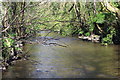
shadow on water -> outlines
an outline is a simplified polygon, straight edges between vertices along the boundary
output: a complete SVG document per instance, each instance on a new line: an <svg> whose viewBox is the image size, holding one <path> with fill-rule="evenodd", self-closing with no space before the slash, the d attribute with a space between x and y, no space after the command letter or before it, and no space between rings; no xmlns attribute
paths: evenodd
<svg viewBox="0 0 120 80"><path fill-rule="evenodd" d="M102 46L99 44L97 44L89 42L84 42L74 37L64 37L66 38L61 38L58 40L51 40L47 41L48 43L52 42L61 44L65 45L66 43L68 46L69 47L64 47L51 45L33 44L26 44L24 48L25 51L30 50L28 54L30 55L30 59L33 60L38 61L36 62L28 60L20 61L15 62L13 66L9 67L9 69L5 72L3 74L3 78L111 78L118 76L118 67L119 69L118 61L119 63L118 55L120 55L120 49L119 51L120 46ZM42 39L39 37L35 38L37 39L32 39L33 41ZM57 36L58 39L61 36ZM54 33L52 36L55 35Z"/></svg>

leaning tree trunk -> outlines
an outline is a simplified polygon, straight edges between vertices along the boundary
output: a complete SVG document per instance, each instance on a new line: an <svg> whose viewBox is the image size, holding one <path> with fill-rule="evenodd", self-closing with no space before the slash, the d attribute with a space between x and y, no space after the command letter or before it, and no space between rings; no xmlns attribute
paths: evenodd
<svg viewBox="0 0 120 80"><path fill-rule="evenodd" d="M120 19L120 9L117 8L113 6L109 3L107 1L102 4L110 11L116 13L118 18Z"/></svg>
<svg viewBox="0 0 120 80"><path fill-rule="evenodd" d="M111 12L115 13L117 18L116 21L117 24L115 28L116 30L116 34L113 39L113 42L116 44L120 44L120 36L119 38L120 34L120 9L119 9L115 7L111 4L106 1L107 2L101 3L105 6L103 7L107 7L105 8Z"/></svg>

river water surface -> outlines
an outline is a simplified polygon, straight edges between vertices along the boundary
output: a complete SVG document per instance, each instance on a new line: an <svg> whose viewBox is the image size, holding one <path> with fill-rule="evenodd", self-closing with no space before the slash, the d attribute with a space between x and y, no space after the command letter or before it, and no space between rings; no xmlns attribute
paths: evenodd
<svg viewBox="0 0 120 80"><path fill-rule="evenodd" d="M117 77L119 74L118 69L119 65L118 64L118 60L120 52L120 46L111 45L109 46L103 46L99 45L101 44L82 41L75 37L67 37L61 38L60 37L60 36L55 37L60 39L59 40L57 39L56 40L52 39L46 42L49 43L57 43L62 45L66 45L68 47L57 46L59 45L55 45L37 44L39 43L33 44L26 44L24 48L24 51L29 51L28 54L29 55L30 55L29 60L22 60L15 62L13 66L10 66L8 70L4 72L3 73L3 78L102 78L100 77L104 78ZM35 41L40 40L41 40L41 37L37 37L31 40ZM48 38L52 36L47 36Z"/></svg>

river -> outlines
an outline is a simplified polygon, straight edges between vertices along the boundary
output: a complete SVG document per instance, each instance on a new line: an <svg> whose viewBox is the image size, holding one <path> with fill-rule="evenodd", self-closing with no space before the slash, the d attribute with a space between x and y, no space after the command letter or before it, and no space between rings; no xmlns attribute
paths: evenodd
<svg viewBox="0 0 120 80"><path fill-rule="evenodd" d="M30 51L26 54L30 55L29 60L21 60L14 62L14 65L9 67L7 71L3 72L3 73L2 77L5 78L113 78L118 76L119 74L118 66L119 67L118 63L120 51L120 46L116 45L105 46L101 46L101 44L97 43L88 42L79 40L77 37L62 37L54 33L51 34L46 36L49 38L54 35L56 35L55 39L51 39L46 42L49 43L57 43L61 45L65 45L68 47L58 46L60 45L55 45L37 44L39 43L33 44L26 44L24 47L24 51ZM32 41L41 40L41 39L42 38L37 36L36 38L32 38ZM45 32L38 33L43 36L42 34Z"/></svg>

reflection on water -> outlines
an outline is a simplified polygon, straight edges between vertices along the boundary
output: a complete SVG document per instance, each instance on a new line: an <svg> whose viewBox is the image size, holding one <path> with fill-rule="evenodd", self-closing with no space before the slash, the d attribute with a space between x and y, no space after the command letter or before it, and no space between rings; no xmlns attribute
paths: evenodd
<svg viewBox="0 0 120 80"><path fill-rule="evenodd" d="M23 48L27 51L29 48L30 50L28 54L31 54L30 59L38 61L38 62L31 61L29 60L21 61L17 61L14 66L11 66L8 71L7 71L3 73L3 77L12 78L18 77L19 78L87 78L102 77L106 78L115 77L118 75L118 55L120 51L119 50L120 46L101 46L100 44L96 44L89 42L84 42L74 37L64 37L66 38L62 38L59 40L52 40L48 41L48 43L51 42L57 42L57 43L65 45L66 44L69 46L67 47L56 46L50 45L32 44L28 44ZM39 39L38 37L37 39Z"/></svg>

